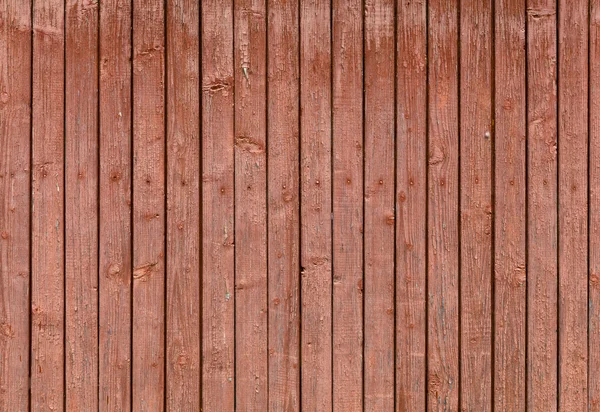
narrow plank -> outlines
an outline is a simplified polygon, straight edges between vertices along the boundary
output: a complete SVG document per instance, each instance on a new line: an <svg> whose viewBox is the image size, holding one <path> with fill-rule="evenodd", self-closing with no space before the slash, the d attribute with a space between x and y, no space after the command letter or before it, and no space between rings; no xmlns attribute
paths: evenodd
<svg viewBox="0 0 600 412"><path fill-rule="evenodd" d="M395 187L395 117L394 113L395 65L395 11L394 2L390 0L366 0L364 14L364 66L365 130L364 141L365 156L364 231L365 275L364 342L364 393L365 411L385 411L394 409L394 346L395 286L394 259L395 213L394 209Z"/></svg>
<svg viewBox="0 0 600 412"><path fill-rule="evenodd" d="M164 99L165 69L164 1L134 0L133 5L133 239L133 278L132 337L133 341L132 366L132 409L138 411L160 411L164 410L165 314L165 145L165 103Z"/></svg>
<svg viewBox="0 0 600 412"><path fill-rule="evenodd" d="M301 220L301 294L302 298L301 339L302 363L301 367L302 409L314 411L332 411L332 263L332 241L331 136L331 53L330 2L326 0L302 0L300 7L301 34L300 41L300 62L301 84L300 92L301 118L300 134L301 138L301 195L300 200Z"/></svg>
<svg viewBox="0 0 600 412"><path fill-rule="evenodd" d="M428 348L428 410L458 410L459 372L459 329L458 294L459 280L458 171L458 34L458 0L431 0L429 4L428 37L429 74L428 123L429 142L428 147Z"/></svg>
<svg viewBox="0 0 600 412"><path fill-rule="evenodd" d="M24 411L29 409L29 315L30 265L30 183L31 77L31 4L15 0L2 2L0 9L0 60L6 62L0 66L0 200L0 286L0 410L15 411Z"/></svg>
<svg viewBox="0 0 600 412"><path fill-rule="evenodd" d="M200 201L200 101L199 22L200 14L198 2L189 0L168 0L166 20L167 28L167 177L167 297L167 328L166 409L175 411L200 410L200 210L198 206Z"/></svg>
<svg viewBox="0 0 600 412"><path fill-rule="evenodd" d="M66 190L65 197L66 225L65 242L66 254L65 266L66 331L65 364L66 382L66 410L98 410L98 404L98 109L98 5L84 0L68 0L66 4L65 70L68 81L65 85L65 164Z"/></svg>
<svg viewBox="0 0 600 412"><path fill-rule="evenodd" d="M333 409L340 412L363 410L362 378L363 374L363 195L363 138L362 134L363 94L363 12L361 0L332 0L333 30L332 48L333 86L333 141L332 145L333 157L333 307Z"/></svg>
<svg viewBox="0 0 600 412"><path fill-rule="evenodd" d="M559 252L559 294L558 299L559 363L559 406L559 410L585 410L588 402L587 381L588 289L587 285L588 241L588 93L588 1L560 1L558 19L558 62L559 68L558 91L559 112L558 117L558 142L559 158L558 162Z"/></svg>
<svg viewBox="0 0 600 412"><path fill-rule="evenodd" d="M131 0L104 0L100 10L100 70L99 93L100 117L100 182L99 199L100 203L99 218L101 222L99 232L99 286L100 290L99 313L99 411L129 411L131 407L131 354L132 232L131 212L132 188L132 150L131 135L132 131L131 94Z"/></svg>
<svg viewBox="0 0 600 412"><path fill-rule="evenodd" d="M490 411L492 407L492 221L493 214L492 193L492 142L493 136L492 113L492 74L491 70L492 56L492 0L477 2L461 2L460 17L460 164L461 279L461 352L460 356L461 378L461 407L467 410Z"/></svg>
<svg viewBox="0 0 600 412"><path fill-rule="evenodd" d="M268 296L269 392L269 410L300 411L300 325L299 208L299 30L298 0L269 0L268 5L268 24L267 28L268 44L268 129L268 159Z"/></svg>
<svg viewBox="0 0 600 412"><path fill-rule="evenodd" d="M427 322L426 316L427 236L427 30L427 3L403 2L397 5L397 51L396 55L397 89L396 116L397 120L396 203L396 411L426 410L426 344Z"/></svg>
<svg viewBox="0 0 600 412"><path fill-rule="evenodd" d="M202 190L203 266L203 293L202 348L203 367L202 388L203 410L233 411L235 402L234 383L234 258L234 128L233 1L208 0L202 3L202 110L202 130L203 186Z"/></svg>
<svg viewBox="0 0 600 412"><path fill-rule="evenodd" d="M495 108L495 241L494 271L495 275L494 370L494 410L526 411L526 367L525 363L526 349L526 171L526 113L525 2L518 0L496 0L495 7Z"/></svg>
<svg viewBox="0 0 600 412"><path fill-rule="evenodd" d="M600 3L596 0L591 0L590 5L590 21L589 90L589 136L590 142L589 165L590 187L589 208L589 303L589 309L588 320L589 324L588 349L589 356L588 371L588 407L590 411L600 411L600 405L600 282L600 161L600 26Z"/></svg>
<svg viewBox="0 0 600 412"><path fill-rule="evenodd" d="M528 235L527 268L527 410L555 411L557 407L557 308L558 264L557 191L557 117L556 62L557 54L556 31L556 0L528 0L527 5L527 156L527 231Z"/></svg>
<svg viewBox="0 0 600 412"><path fill-rule="evenodd" d="M241 411L268 410L268 389L267 385L268 367L267 321L267 223L266 94L266 0L236 0L235 5L235 108L235 205L236 268L235 293L236 315L235 368L236 386L236 408Z"/></svg>
<svg viewBox="0 0 600 412"><path fill-rule="evenodd" d="M31 410L60 410L64 409L64 257L64 65L64 2L57 0L40 0L35 2L33 14L33 85L32 126L32 219L31 340Z"/></svg>

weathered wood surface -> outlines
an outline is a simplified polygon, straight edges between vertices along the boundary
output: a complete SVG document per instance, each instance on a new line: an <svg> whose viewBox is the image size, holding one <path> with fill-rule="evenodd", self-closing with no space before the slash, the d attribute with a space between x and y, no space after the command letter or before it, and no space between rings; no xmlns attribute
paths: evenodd
<svg viewBox="0 0 600 412"><path fill-rule="evenodd" d="M0 410L203 411L438 411L567 411L600 410L600 280L600 88L600 3L596 0L440 0L418 1L392 0L37 0L32 2L0 1Z"/></svg>

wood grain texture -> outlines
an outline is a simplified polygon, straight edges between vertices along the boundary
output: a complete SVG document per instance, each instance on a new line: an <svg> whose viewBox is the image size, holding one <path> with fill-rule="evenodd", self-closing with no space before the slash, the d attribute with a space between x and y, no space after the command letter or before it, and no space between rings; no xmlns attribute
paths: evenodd
<svg viewBox="0 0 600 412"><path fill-rule="evenodd" d="M300 43L301 101L301 159L300 163L301 199L301 275L302 317L301 321L302 387L302 409L314 411L332 411L332 241L331 134L331 51L330 2L326 0L302 0L300 8L301 34Z"/></svg>
<svg viewBox="0 0 600 412"><path fill-rule="evenodd" d="M529 0L527 4L527 210L527 341L527 409L531 411L555 411L557 407L557 327L558 245L557 206L557 73L556 5L555 0Z"/></svg>
<svg viewBox="0 0 600 412"><path fill-rule="evenodd" d="M590 5L590 29L589 37L590 41L589 70L589 151L589 189L589 285L589 307L588 320L589 324L588 349L589 356L588 365L588 411L600 411L600 318L599 314L600 306L600 156L600 20L600 3L596 0L591 0Z"/></svg>
<svg viewBox="0 0 600 412"><path fill-rule="evenodd" d="M479 2L461 2L460 17L460 175L460 197L461 265L460 269L461 319L461 344L460 351L461 383L461 408L468 410L492 411L492 282L493 202L492 197L493 183L492 142L494 138L492 119L492 37L493 25L491 0Z"/></svg>
<svg viewBox="0 0 600 412"><path fill-rule="evenodd" d="M31 410L64 410L65 389L64 384L64 308L65 304L64 251L64 121L65 117L64 106L64 45L64 2L57 0L37 0L34 5L33 16L32 168L32 189L31 324Z"/></svg>
<svg viewBox="0 0 600 412"><path fill-rule="evenodd" d="M427 15L425 2L400 1L397 7L397 42L396 65L397 78L396 125L397 140L396 153L396 271L396 411L426 410L426 345L427 323L426 313L427 239L427 40Z"/></svg>
<svg viewBox="0 0 600 412"><path fill-rule="evenodd" d="M333 0L332 54L333 106L332 120L333 182L333 353L333 409L340 412L363 409L363 193L363 58L363 15L362 0Z"/></svg>
<svg viewBox="0 0 600 412"><path fill-rule="evenodd" d="M268 0L268 39L268 90L267 94L268 128L267 146L268 156L268 290L269 400L269 410L300 411L300 277L299 254L300 231L299 200L299 164L300 160L299 143L299 5L297 0Z"/></svg>
<svg viewBox="0 0 600 412"><path fill-rule="evenodd" d="M165 38L164 5L162 1L133 0L133 206L133 308L132 337L133 341L132 366L132 409L136 411L160 411L164 410L165 364L165 200Z"/></svg>
<svg viewBox="0 0 600 412"><path fill-rule="evenodd" d="M525 25L526 19L524 2L515 0L495 0L495 97L495 208L494 223L495 227L494 266L495 281L494 298L494 365L494 410L526 411L526 364L526 279L526 94Z"/></svg>
<svg viewBox="0 0 600 412"><path fill-rule="evenodd" d="M459 313L458 301L459 285L459 235L458 212L459 181L458 156L459 141L458 132L458 1L432 0L429 3L428 40L429 72L428 165L428 364L428 410L458 411L459 371L458 359L459 355L458 339Z"/></svg>
<svg viewBox="0 0 600 412"><path fill-rule="evenodd" d="M66 51L65 70L68 81L65 85L65 172L66 180L65 211L67 218L65 224L66 269L65 274L66 358L66 410L98 410L98 209L98 34L98 5L84 0L68 0L66 4Z"/></svg>
<svg viewBox="0 0 600 412"><path fill-rule="evenodd" d="M235 297L236 307L236 408L241 411L268 410L267 277L267 209L266 90L267 81L266 64L266 0L235 0L235 19L235 99L236 105L235 122L235 201L237 206L235 211L236 263Z"/></svg>
<svg viewBox="0 0 600 412"><path fill-rule="evenodd" d="M15 0L3 2L0 6L0 56L0 111L0 200L0 276L0 410L15 411L26 411L29 407L29 356L30 343L29 336L30 306L30 144L31 120L31 16L31 4Z"/></svg>
<svg viewBox="0 0 600 412"><path fill-rule="evenodd" d="M203 294L202 349L203 367L202 388L203 410L233 411L235 400L234 371L234 337L235 333L234 316L234 268L234 194L234 77L233 50L234 44L233 21L233 1L208 0L202 4L202 133L203 184L202 188L203 268Z"/></svg>
<svg viewBox="0 0 600 412"><path fill-rule="evenodd" d="M395 55L395 13L394 2L389 0L366 0L364 14L364 77L365 119L364 148L365 152L364 225L365 283L364 326L364 383L365 411L386 411L394 409L394 374L395 358L394 347L395 285L394 260L395 212L394 207L395 171L395 117L394 113Z"/></svg>
<svg viewBox="0 0 600 412"><path fill-rule="evenodd" d="M559 350L558 355L559 411L586 410L588 402L587 384L588 334L588 266L588 94L583 91L588 89L588 1L560 1L558 17L558 63L559 67L558 90L558 146L559 154L558 163L559 257L558 316Z"/></svg>
<svg viewBox="0 0 600 412"><path fill-rule="evenodd" d="M99 254L99 286L100 290L99 311L99 411L129 411L131 407L131 391L132 245L132 127L131 30L131 0L104 0L100 9L100 79L99 84L100 130L99 155L100 159L99 196L100 205Z"/></svg>
<svg viewBox="0 0 600 412"><path fill-rule="evenodd" d="M166 303L167 307L166 328L167 337L166 398L166 409L175 411L200 410L201 361L200 348L201 343L200 330L200 210L198 206L200 201L200 97L199 24L200 14L198 2L185 0L168 0L167 5L166 25L167 75L167 178L166 184L167 208Z"/></svg>

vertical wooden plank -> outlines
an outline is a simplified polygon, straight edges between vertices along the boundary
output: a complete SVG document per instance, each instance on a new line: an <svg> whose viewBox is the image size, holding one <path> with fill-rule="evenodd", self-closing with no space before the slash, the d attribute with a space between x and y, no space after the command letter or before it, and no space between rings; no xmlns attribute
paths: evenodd
<svg viewBox="0 0 600 412"><path fill-rule="evenodd" d="M460 269L461 287L461 349L460 361L461 369L461 407L467 410L490 411L492 398L492 219L493 212L492 195L492 140L493 136L492 113L492 13L492 0L474 2L461 2L460 22L460 179L461 265Z"/></svg>
<svg viewBox="0 0 600 412"><path fill-rule="evenodd" d="M269 0L268 5L268 24L267 28L268 44L268 130L268 289L269 304L268 313L269 371L269 410L300 411L300 346L299 326L300 311L299 224L299 40L299 9L297 0Z"/></svg>
<svg viewBox="0 0 600 412"><path fill-rule="evenodd" d="M523 0L496 0L495 9L495 108L495 242L494 271L495 275L494 372L494 410L525 411L526 303L526 115L525 6Z"/></svg>
<svg viewBox="0 0 600 412"><path fill-rule="evenodd" d="M333 407L335 411L363 410L362 378L363 374L363 147L362 123L363 107L363 9L361 0L332 0L333 25L332 62L333 74L333 214Z"/></svg>
<svg viewBox="0 0 600 412"><path fill-rule="evenodd" d="M31 63L31 3L15 0L2 2L0 9L0 60L4 62L0 67L0 197L0 274L0 410L15 411L28 411L29 375L29 311L30 207L30 189Z"/></svg>
<svg viewBox="0 0 600 412"><path fill-rule="evenodd" d="M167 358L166 381L167 411L200 410L200 207L200 159L199 24L200 11L198 2L189 0L168 0L167 5L167 164L167 307Z"/></svg>
<svg viewBox="0 0 600 412"><path fill-rule="evenodd" d="M133 409L137 411L162 411L164 407L165 318L164 314L165 270L165 115L164 88L165 75L164 52L164 1L134 0L133 5L133 268L133 349L132 372L133 386L132 391Z"/></svg>
<svg viewBox="0 0 600 412"><path fill-rule="evenodd" d="M66 269L65 273L66 307L66 366L66 410L98 410L98 185L98 25L98 5L84 0L68 0L66 4L66 55L65 66L67 82L65 92L65 167L66 185L65 202L66 218L65 225Z"/></svg>
<svg viewBox="0 0 600 412"><path fill-rule="evenodd" d="M558 300L559 362L559 410L584 410L587 406L587 357L588 313L587 309L588 217L588 93L588 1L570 1L560 0L558 17L559 61L558 100L559 104L558 127L559 241L559 296Z"/></svg>
<svg viewBox="0 0 600 412"><path fill-rule="evenodd" d="M236 278L235 282L236 326L236 365L235 369L236 387L236 407L240 411L268 410L267 291L267 231L266 108L266 0L236 0L235 5L235 100L236 104L235 121L235 195Z"/></svg>
<svg viewBox="0 0 600 412"><path fill-rule="evenodd" d="M100 179L99 282L100 291L99 312L99 411L129 411L131 404L131 322L132 247L131 240L132 159L131 66L131 0L104 0L100 7L100 81L99 87L100 121Z"/></svg>
<svg viewBox="0 0 600 412"><path fill-rule="evenodd" d="M458 165L458 29L458 0L429 0L428 41L429 68L428 129L429 136L428 153L428 362L428 410L458 410L459 373L458 304L459 254L458 197L459 190Z"/></svg>
<svg viewBox="0 0 600 412"><path fill-rule="evenodd" d="M203 206L203 327L203 386L203 410L233 411L235 402L234 383L234 212L234 132L233 1L208 0L202 3L202 85L203 93L202 108Z"/></svg>
<svg viewBox="0 0 600 412"><path fill-rule="evenodd" d="M365 411L385 411L394 409L394 322L395 306L394 259L395 213L394 209L395 169L395 124L394 120L395 88L395 32L394 28L395 14L394 2L390 0L367 0L365 4L364 70L365 126L365 191L364 195L365 301L364 353L365 359L364 392Z"/></svg>
<svg viewBox="0 0 600 412"><path fill-rule="evenodd" d="M326 0L302 0L300 8L301 35L300 39L301 107L301 179L301 275L302 317L301 321L302 385L302 409L314 411L332 411L332 313L332 254L331 233L332 229L331 180L331 61L330 2Z"/></svg>
<svg viewBox="0 0 600 412"><path fill-rule="evenodd" d="M555 411L557 406L557 287L558 281L557 226L557 116L556 63L557 54L556 37L556 0L527 0L527 125L528 131L527 202L528 246L527 259L528 340L527 351L527 410Z"/></svg>
<svg viewBox="0 0 600 412"><path fill-rule="evenodd" d="M589 356L588 373L589 397L588 406L589 410L594 411L600 410L600 292L600 141L600 2L596 0L590 0L590 20L589 91L589 135L590 143L589 166L590 189L589 202L589 231L589 312L588 316L589 322L588 350Z"/></svg>
<svg viewBox="0 0 600 412"><path fill-rule="evenodd" d="M426 307L426 291L427 193L427 19L426 2L399 2L397 12L397 92L396 113L397 119L396 174L397 182L396 195L396 395L396 411L426 410L426 336L427 330Z"/></svg>
<svg viewBox="0 0 600 412"><path fill-rule="evenodd" d="M32 337L31 382L31 410L62 410L64 406L64 209L64 2L60 0L37 0L33 12L33 52L32 162L32 264L31 333Z"/></svg>

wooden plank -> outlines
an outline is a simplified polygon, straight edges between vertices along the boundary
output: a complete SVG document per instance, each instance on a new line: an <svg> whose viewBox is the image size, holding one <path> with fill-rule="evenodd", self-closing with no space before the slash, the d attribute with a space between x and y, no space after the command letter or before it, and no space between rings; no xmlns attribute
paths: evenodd
<svg viewBox="0 0 600 412"><path fill-rule="evenodd" d="M458 202L459 191L458 162L458 30L458 0L431 0L429 4L428 37L428 53L429 65L428 132L429 136L428 151L428 357L428 410L458 410L459 372L458 358L459 354L459 314L458 309L459 249Z"/></svg>
<svg viewBox="0 0 600 412"><path fill-rule="evenodd" d="M559 67L558 92L559 111L558 120L558 143L559 157L558 161L559 253L558 319L559 343L559 374L559 410L583 410L587 408L587 369L588 349L587 345L588 289L587 285L588 235L588 93L588 1L573 1L560 0L558 17Z"/></svg>
<svg viewBox="0 0 600 412"><path fill-rule="evenodd" d="M98 34L98 5L84 0L68 0L66 4L66 53L65 68L68 81L65 85L65 169L66 182L65 205L66 216L65 229L66 267L65 271L66 361L66 410L98 410L98 209Z"/></svg>
<svg viewBox="0 0 600 412"><path fill-rule="evenodd" d="M589 200L589 278L588 351L589 356L588 371L588 407L590 411L600 411L600 405L600 268L600 132L600 1L592 0L590 4L590 29L589 37L590 41L589 70L589 137L590 141L589 166L590 189Z"/></svg>
<svg viewBox="0 0 600 412"><path fill-rule="evenodd" d="M385 411L394 409L394 382L395 360L394 348L395 284L394 261L395 213L394 209L395 187L395 117L394 113L395 83L395 11L394 2L390 0L366 0L364 14L364 82L365 116L364 147L365 151L364 228L365 277L364 330L364 393L365 411Z"/></svg>
<svg viewBox="0 0 600 412"><path fill-rule="evenodd" d="M236 0L235 5L235 108L235 204L236 269L235 290L236 318L235 356L236 406L240 411L268 410L268 389L267 384L268 368L267 323L267 214L266 113L266 0Z"/></svg>
<svg viewBox="0 0 600 412"><path fill-rule="evenodd" d="M397 135L396 186L396 373L396 411L426 410L426 345L427 323L426 315L427 237L427 110L427 3L407 2L397 7L397 35L396 70L397 74L396 131Z"/></svg>
<svg viewBox="0 0 600 412"><path fill-rule="evenodd" d="M557 55L556 32L556 0L527 0L527 126L528 130L527 197L528 246L527 257L527 326L527 410L555 411L557 407L557 290L558 274L557 235L557 130L556 61Z"/></svg>
<svg viewBox="0 0 600 412"><path fill-rule="evenodd" d="M526 309L526 117L525 3L517 0L497 0L495 6L495 108L495 230L494 263L495 283L494 296L495 314L494 329L495 339L494 348L494 410L525 411L526 405Z"/></svg>
<svg viewBox="0 0 600 412"><path fill-rule="evenodd" d="M492 407L492 240L493 236L492 169L492 142L493 136L492 113L492 23L492 0L477 2L461 2L460 17L460 174L460 195L461 265L460 269L461 317L461 352L460 357L461 379L461 407L467 410L490 411Z"/></svg>
<svg viewBox="0 0 600 412"><path fill-rule="evenodd" d="M200 410L200 213L200 117L199 6L198 2L189 0L168 0L166 17L167 31L167 194L167 321L166 410Z"/></svg>
<svg viewBox="0 0 600 412"><path fill-rule="evenodd" d="M31 410L62 410L64 406L64 208L64 22L64 2L57 0L40 0L35 2L33 13L33 86L32 127L32 245L31 350Z"/></svg>
<svg viewBox="0 0 600 412"><path fill-rule="evenodd" d="M202 346L203 369L202 388L203 410L233 411L235 402L234 381L234 249L234 136L233 7L233 1L206 0L202 5L202 87L203 91L202 110L202 130L203 186L202 190L203 230L203 333Z"/></svg>
<svg viewBox="0 0 600 412"><path fill-rule="evenodd" d="M15 411L24 411L29 409L29 356L30 342L29 338L30 242L30 169L31 93L31 4L14 0L3 2L0 8L0 60L6 63L0 65L0 200L0 284L0 410Z"/></svg>
<svg viewBox="0 0 600 412"><path fill-rule="evenodd" d="M268 159L268 295L269 299L268 318L269 370L269 410L300 411L300 348L299 323L300 317L299 214L299 14L298 0L270 0L267 5L269 14L267 30L268 42L268 129Z"/></svg>
<svg viewBox="0 0 600 412"><path fill-rule="evenodd" d="M99 87L100 121L100 183L99 198L100 202L99 259L99 286L100 290L99 313L99 411L129 411L131 407L131 323L132 243L131 202L132 198L131 87L131 0L104 0L100 12L100 76Z"/></svg>
<svg viewBox="0 0 600 412"><path fill-rule="evenodd" d="M300 178L301 190L300 204L301 216L301 294L302 298L301 339L301 364L302 409L314 411L332 411L332 401L332 241L331 134L331 30L330 2L326 0L303 0L300 6L301 35L300 39L301 107L301 124L300 128L301 144Z"/></svg>
<svg viewBox="0 0 600 412"><path fill-rule="evenodd" d="M162 1L134 0L133 5L133 266L133 324L132 336L133 342L132 365L132 409L138 411L162 411L164 407L165 317L165 207L165 102L164 5Z"/></svg>
<svg viewBox="0 0 600 412"><path fill-rule="evenodd" d="M333 407L336 412L363 410L363 392L362 388L363 366L363 140L362 130L363 100L363 12L361 0L332 0L333 28L332 50L333 84L333 166L333 315Z"/></svg>

